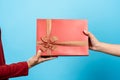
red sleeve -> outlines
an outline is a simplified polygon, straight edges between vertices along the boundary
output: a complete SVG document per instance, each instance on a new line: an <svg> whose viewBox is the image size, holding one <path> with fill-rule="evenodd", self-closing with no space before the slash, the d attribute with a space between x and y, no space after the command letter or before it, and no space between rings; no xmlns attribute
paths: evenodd
<svg viewBox="0 0 120 80"><path fill-rule="evenodd" d="M13 64L0 66L0 79L5 79L15 77L21 76L25 76L28 75L28 66L27 62L18 62L20 63L15 63Z"/></svg>

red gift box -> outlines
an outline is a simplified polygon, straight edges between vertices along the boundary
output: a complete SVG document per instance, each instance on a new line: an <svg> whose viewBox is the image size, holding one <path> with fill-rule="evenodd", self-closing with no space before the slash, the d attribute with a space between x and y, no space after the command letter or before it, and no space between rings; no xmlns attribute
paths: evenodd
<svg viewBox="0 0 120 80"><path fill-rule="evenodd" d="M42 56L77 56L88 55L88 38L83 32L83 30L87 30L88 29L87 20L78 20L62 19L37 19L37 38L36 43L37 41L36 50L37 52L40 49L42 52Z"/></svg>

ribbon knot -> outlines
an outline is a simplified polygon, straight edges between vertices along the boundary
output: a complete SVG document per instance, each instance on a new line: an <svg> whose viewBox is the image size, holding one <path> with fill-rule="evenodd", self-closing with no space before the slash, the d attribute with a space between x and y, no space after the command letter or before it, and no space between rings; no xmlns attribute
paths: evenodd
<svg viewBox="0 0 120 80"><path fill-rule="evenodd" d="M50 55L50 51L52 51L56 49L57 48L56 43L58 39L58 38L54 36L50 37L46 36L42 36L44 37L41 37L41 42L38 43L41 47L42 52L46 52L47 51Z"/></svg>

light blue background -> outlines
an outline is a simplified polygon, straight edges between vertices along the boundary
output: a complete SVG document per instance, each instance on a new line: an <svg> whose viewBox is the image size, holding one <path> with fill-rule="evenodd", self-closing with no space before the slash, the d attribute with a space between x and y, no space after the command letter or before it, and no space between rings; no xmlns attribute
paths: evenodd
<svg viewBox="0 0 120 80"><path fill-rule="evenodd" d="M6 60L8 64L21 61L24 61L28 59L35 54L36 28L36 19L39 18L62 18L69 19L67 18L74 19L88 19L89 24L89 31L90 31L101 41L109 43L118 44L120 43L120 0L0 0L0 25L2 29L2 36L3 44ZM54 60L49 61L36 66L29 71L29 75L26 77L13 78L9 80L120 80L120 57L117 57L105 54L100 52L90 51L90 55L86 57L60 57Z"/></svg>

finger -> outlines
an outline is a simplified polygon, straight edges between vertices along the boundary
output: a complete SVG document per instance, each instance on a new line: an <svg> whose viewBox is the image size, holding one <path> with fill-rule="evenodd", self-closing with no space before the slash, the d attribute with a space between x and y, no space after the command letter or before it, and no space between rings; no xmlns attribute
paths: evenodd
<svg viewBox="0 0 120 80"><path fill-rule="evenodd" d="M51 57L47 58L44 58L44 60L49 60L57 58L55 57Z"/></svg>
<svg viewBox="0 0 120 80"><path fill-rule="evenodd" d="M51 58L49 57L57 58L59 56L41 56L41 58Z"/></svg>
<svg viewBox="0 0 120 80"><path fill-rule="evenodd" d="M42 58L42 61L46 61L51 60L56 58L58 57L50 57L48 58ZM40 59L40 61L41 61L41 60Z"/></svg>

